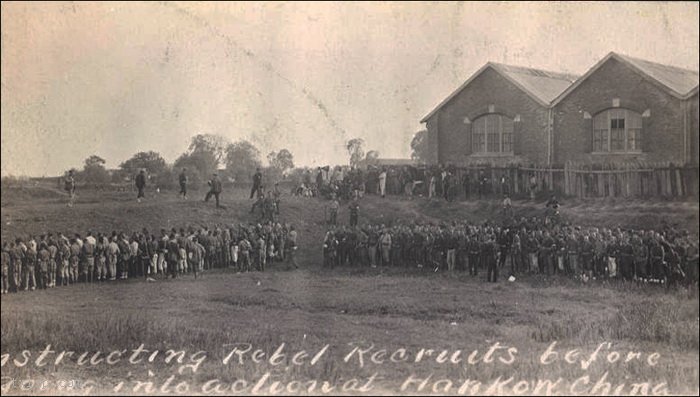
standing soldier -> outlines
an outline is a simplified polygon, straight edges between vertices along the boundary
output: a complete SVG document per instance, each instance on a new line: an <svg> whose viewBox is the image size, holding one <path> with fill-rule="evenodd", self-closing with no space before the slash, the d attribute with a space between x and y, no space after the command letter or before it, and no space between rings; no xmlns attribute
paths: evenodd
<svg viewBox="0 0 700 397"><path fill-rule="evenodd" d="M350 226L353 227L357 226L358 222L359 214L359 204L357 201L357 197L354 197L352 201L349 206L350 212Z"/></svg>
<svg viewBox="0 0 700 397"><path fill-rule="evenodd" d="M222 184L217 174L214 173L211 180L207 182L209 183L210 189L207 193L204 202L208 202L212 195L215 196L216 202L216 207L220 209L220 194L222 191Z"/></svg>
<svg viewBox="0 0 700 397"><path fill-rule="evenodd" d="M33 245L30 244L27 250L24 265L23 273L25 278L24 290L30 290L30 283L31 285L31 290L36 290L36 279L35 272L37 260L37 252Z"/></svg>
<svg viewBox="0 0 700 397"><path fill-rule="evenodd" d="M113 233L111 240L108 245L107 250L107 263L109 267L110 280L116 280L117 274L117 264L120 251L119 245L117 243L117 237L116 233Z"/></svg>
<svg viewBox="0 0 700 397"><path fill-rule="evenodd" d="M106 279L106 251L108 243L105 237L102 233L98 233L97 240L95 247L95 277L96 281L101 281Z"/></svg>
<svg viewBox="0 0 700 397"><path fill-rule="evenodd" d="M82 272L84 276L84 281L88 282L92 282L94 273L95 261L95 245L93 245L94 238L86 238L85 243L84 241L82 252L84 259L85 265ZM92 237L90 232L87 237Z"/></svg>
<svg viewBox="0 0 700 397"><path fill-rule="evenodd" d="M179 180L180 190L179 194L183 196L181 197L186 200L187 198L187 188L188 178L186 172L186 168L183 168L181 173L179 175Z"/></svg>
<svg viewBox="0 0 700 397"><path fill-rule="evenodd" d="M337 216L339 207L339 203L337 199L336 198L334 193L332 193L331 196L331 201L329 205L329 207L330 219L329 224L333 225L337 225Z"/></svg>
<svg viewBox="0 0 700 397"><path fill-rule="evenodd" d="M633 279L634 275L634 249L632 244L630 241L628 236L624 236L620 242L619 247L619 265L621 277L625 280L629 281Z"/></svg>
<svg viewBox="0 0 700 397"><path fill-rule="evenodd" d="M472 233L469 237L467 244L468 256L468 260L469 276L478 276L478 271L480 255L479 255L481 250L480 243L478 240L478 236L476 233Z"/></svg>
<svg viewBox="0 0 700 397"><path fill-rule="evenodd" d="M135 178L135 185L138 190L137 199L138 202L141 202L141 198L144 198L145 196L144 190L146 186L146 177L145 170L141 169L139 173Z"/></svg>
<svg viewBox="0 0 700 397"><path fill-rule="evenodd" d="M256 193L259 195L262 193L262 172L261 174L260 168L256 168L256 172L253 176L253 185L250 194L250 199L254 199L253 198Z"/></svg>
<svg viewBox="0 0 700 397"><path fill-rule="evenodd" d="M16 243L17 242L18 244L19 240L17 238L16 242L11 241L9 245L10 262L9 271L9 276L10 282L16 293L21 290L22 279L21 276L21 272L23 257L23 253Z"/></svg>
<svg viewBox="0 0 700 397"><path fill-rule="evenodd" d="M75 188L74 171L70 169L67 175L64 179L64 188L66 192L67 192L69 196L69 200L68 207L72 207L75 193Z"/></svg>
<svg viewBox="0 0 700 397"><path fill-rule="evenodd" d="M119 269L121 274L119 277L122 279L127 279L129 272L129 266L131 262L132 255L131 254L131 245L125 234L122 231L117 242L118 243L121 256L119 263Z"/></svg>
<svg viewBox="0 0 700 397"><path fill-rule="evenodd" d="M545 231L544 236L540 244L540 253L539 264L540 274L545 274L549 277L550 272L554 272L554 267L556 267L555 256L556 245L554 240L550 235L549 231Z"/></svg>
<svg viewBox="0 0 700 397"><path fill-rule="evenodd" d="M493 236L488 236L486 241L482 247L482 253L487 269L487 282L497 282L498 274L497 257L502 254L500 252L499 254L495 239Z"/></svg>
<svg viewBox="0 0 700 397"><path fill-rule="evenodd" d="M71 251L69 242L63 238L59 238L58 242L59 246L59 251L58 274L61 279L61 285L68 285L70 277L70 261Z"/></svg>
<svg viewBox="0 0 700 397"><path fill-rule="evenodd" d="M240 242L239 241L240 257L241 267L242 271L249 272L251 269L250 256L250 252L252 248L250 243L244 234Z"/></svg>
<svg viewBox="0 0 700 397"><path fill-rule="evenodd" d="M384 166L378 176L379 186L379 192L382 198L385 198L386 188L387 173L385 168Z"/></svg>
<svg viewBox="0 0 700 397"><path fill-rule="evenodd" d="M166 259L168 266L169 271L172 278L176 278L178 272L179 250L179 246L174 233L171 233L167 245L167 250Z"/></svg>
<svg viewBox="0 0 700 397"><path fill-rule="evenodd" d="M158 271L159 244L158 243L159 241L155 235L151 234L147 242L148 252L150 259L150 264L148 272L150 276L155 278Z"/></svg>
<svg viewBox="0 0 700 397"><path fill-rule="evenodd" d="M585 235L582 242L580 246L581 258L581 265L583 273L585 273L588 278L593 278L593 267L594 247L590 240L589 236Z"/></svg>
<svg viewBox="0 0 700 397"><path fill-rule="evenodd" d="M469 172L465 172L462 178L462 184L464 192L465 200L469 200L470 192L471 180Z"/></svg>
<svg viewBox="0 0 700 397"><path fill-rule="evenodd" d="M293 225L289 227L289 232L287 236L287 245L289 249L289 253L288 257L289 261L295 269L298 269L298 266L296 262L297 239L298 235L296 230Z"/></svg>
<svg viewBox="0 0 700 397"><path fill-rule="evenodd" d="M324 258L323 267L334 268L336 257L335 259L336 250L338 242L333 232L334 231L328 231L324 237L324 241L323 250Z"/></svg>
<svg viewBox="0 0 700 397"><path fill-rule="evenodd" d="M46 242L42 237L39 247L38 255L37 256L38 260L39 280L39 289L47 289L49 282L49 274L48 276L49 269L50 253Z"/></svg>
<svg viewBox="0 0 700 397"><path fill-rule="evenodd" d="M523 253L521 240L520 233L514 232L512 236L511 257L511 275L515 276L514 275L522 270L523 264Z"/></svg>
<svg viewBox="0 0 700 397"><path fill-rule="evenodd" d="M256 257L255 257L257 265L259 271L264 271L266 262L266 242L261 232L257 237L255 243L256 247Z"/></svg>
<svg viewBox="0 0 700 397"><path fill-rule="evenodd" d="M81 252L81 247L76 238L73 238L71 243L70 250L70 260L69 275L70 283L76 283L78 279L78 275L79 267Z"/></svg>
<svg viewBox="0 0 700 397"><path fill-rule="evenodd" d="M390 263L391 258L390 256L392 244L392 237L388 230L389 229L384 228L381 236L379 240L381 251L382 265L387 267Z"/></svg>
<svg viewBox="0 0 700 397"><path fill-rule="evenodd" d="M275 222L275 207L271 191L268 191L267 194L263 200L263 222Z"/></svg>
<svg viewBox="0 0 700 397"><path fill-rule="evenodd" d="M275 207L275 214L279 215L280 213L281 191L279 187L279 183L277 181L274 185L273 192L273 196Z"/></svg>
<svg viewBox="0 0 700 397"><path fill-rule="evenodd" d="M9 291L9 281L10 263L11 259L10 257L9 248L7 242L2 242L2 251L0 254L0 262L2 273L2 288L1 293L6 295Z"/></svg>
<svg viewBox="0 0 700 397"><path fill-rule="evenodd" d="M49 279L49 287L55 287L56 283L57 264L58 254L58 247L55 240L54 241L53 235L49 235L48 243L48 247L50 256L49 265L49 275L48 273Z"/></svg>
<svg viewBox="0 0 700 397"><path fill-rule="evenodd" d="M634 255L634 277L636 280L643 279L647 278L646 268L646 264L648 260L648 254L645 246L641 238L637 235L635 235L632 240L633 249Z"/></svg>
<svg viewBox="0 0 700 397"><path fill-rule="evenodd" d="M566 269L568 275L579 275L579 261L580 243L578 237L575 233L569 233L567 236L566 243L565 243L567 255L567 264Z"/></svg>

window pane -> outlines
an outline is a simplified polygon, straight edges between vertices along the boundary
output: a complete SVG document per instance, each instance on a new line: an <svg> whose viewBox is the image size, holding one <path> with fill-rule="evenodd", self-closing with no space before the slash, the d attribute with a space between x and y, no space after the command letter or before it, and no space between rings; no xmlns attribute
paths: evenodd
<svg viewBox="0 0 700 397"><path fill-rule="evenodd" d="M486 118L482 117L474 121L472 127L473 153L483 153L485 150L485 126Z"/></svg>
<svg viewBox="0 0 700 397"><path fill-rule="evenodd" d="M513 153L513 136L514 124L513 120L512 120L507 117L501 116L502 128L502 152L507 153Z"/></svg>
<svg viewBox="0 0 700 397"><path fill-rule="evenodd" d="M500 117L497 115L489 115L485 117L486 121L487 145L487 152L492 153L499 152L500 143L499 141L500 121Z"/></svg>
<svg viewBox="0 0 700 397"><path fill-rule="evenodd" d="M593 137L593 152L599 152L608 151L608 129L598 129L594 130Z"/></svg>
<svg viewBox="0 0 700 397"><path fill-rule="evenodd" d="M611 151L622 151L626 148L624 147L625 143L625 130L617 128L615 129L611 129L611 135L610 139Z"/></svg>
<svg viewBox="0 0 700 397"><path fill-rule="evenodd" d="M641 134L641 129L627 129L627 151L641 151L641 144L640 140Z"/></svg>

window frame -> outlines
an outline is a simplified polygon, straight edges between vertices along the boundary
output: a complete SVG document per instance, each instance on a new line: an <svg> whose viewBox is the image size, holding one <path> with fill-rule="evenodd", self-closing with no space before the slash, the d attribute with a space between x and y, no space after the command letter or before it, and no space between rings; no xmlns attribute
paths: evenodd
<svg viewBox="0 0 700 397"><path fill-rule="evenodd" d="M515 120L502 113L487 113L476 118L471 124L471 155L478 156L513 156L515 143ZM496 134L493 133L489 124L494 118L497 124L496 127ZM497 137L495 143L489 144L489 135ZM504 135L510 135L509 144L505 144ZM498 151L490 151L489 147L494 145L498 147ZM505 146L509 146L510 151L504 151ZM479 131L479 127L483 122L483 129ZM505 130L509 122L510 130Z"/></svg>
<svg viewBox="0 0 700 397"><path fill-rule="evenodd" d="M592 141L591 153L604 155L617 154L641 154L641 136L643 132L642 114L630 109L622 108L608 108L597 113L592 119L591 137ZM613 120L622 120L623 128L619 128L619 124L613 129ZM605 129L600 128L600 121L601 116L605 118ZM614 141L622 144L622 148L620 149L613 145ZM639 126L632 122L637 117ZM634 148L630 148L630 142L634 142ZM613 139L613 133L620 139ZM618 134L621 129L623 131L621 135ZM630 139L632 133L635 139ZM597 139L601 133L600 139Z"/></svg>

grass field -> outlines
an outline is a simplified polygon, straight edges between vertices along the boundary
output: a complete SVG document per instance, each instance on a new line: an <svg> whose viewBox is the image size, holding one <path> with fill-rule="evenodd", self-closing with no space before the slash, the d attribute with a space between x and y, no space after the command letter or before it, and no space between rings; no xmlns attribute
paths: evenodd
<svg viewBox="0 0 700 397"><path fill-rule="evenodd" d="M299 227L299 271L274 264L267 273L238 274L222 270L205 273L203 277L151 282L133 280L96 285L79 285L3 296L1 312L3 394L42 393L37 384L47 380L45 393L72 392L58 387L57 381L75 379L85 382L79 392L131 394L180 394L185 390L195 394L272 394L328 394L321 386L333 387L331 394L543 394L549 392L544 381L551 381L549 394L565 394L572 391L584 394L637 393L698 394L698 290L669 290L618 283L582 285L570 280L533 277L491 284L464 274L433 273L430 269L322 269L320 244L324 231L324 201L287 197L282 202L283 219ZM199 200L179 201L172 193L153 195L138 205L130 193L81 193L74 208L66 208L64 196L50 187L2 190L2 239L25 233L133 230L249 222L250 203L242 190L224 196L225 210ZM685 202L564 202L563 216L572 221L587 225L661 228L664 224L698 232L698 204ZM399 220L447 221L455 219L482 221L496 215L499 205L485 201L450 203L368 197L361 202L361 221L390 223ZM86 359L127 349L118 363L83 363L79 355L87 351ZM528 216L540 213L543 203L515 202L517 214ZM542 365L540 357L556 341L557 361ZM164 359L167 350L184 351L181 363ZM36 359L48 344L55 353L46 354L46 366L37 366ZM142 343L146 350L134 364L127 359ZM232 355L230 362L222 363L235 347L244 350L248 343L252 351ZM304 349L309 356L298 366L293 356ZM255 348L266 353L260 363L253 360ZM57 364L59 351L76 352ZM586 370L582 366L598 348L599 352ZM611 388L595 388L601 377ZM341 221L347 222L348 213L341 210ZM32 354L28 361L22 355L24 349ZM493 386L498 377L506 386ZM578 356L565 352L579 348ZM272 356L277 349L285 358ZM429 378L425 383L408 381Z"/></svg>

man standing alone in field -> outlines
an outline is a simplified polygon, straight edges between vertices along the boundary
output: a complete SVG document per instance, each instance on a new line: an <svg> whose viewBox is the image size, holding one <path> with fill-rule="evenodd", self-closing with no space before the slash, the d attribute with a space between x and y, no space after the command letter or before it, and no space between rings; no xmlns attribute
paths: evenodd
<svg viewBox="0 0 700 397"><path fill-rule="evenodd" d="M250 194L250 199L252 199L256 193L259 195L262 193L262 174L260 170L260 168L257 168L255 173L253 177L253 185Z"/></svg>
<svg viewBox="0 0 700 397"><path fill-rule="evenodd" d="M141 202L141 198L145 197L144 191L146 184L146 178L145 171L141 170L135 179L135 186L136 186L138 190L137 199L138 202Z"/></svg>
<svg viewBox="0 0 700 397"><path fill-rule="evenodd" d="M287 245L289 249L289 253L288 258L294 268L298 270L298 266L296 262L297 238L297 232L292 224L289 230L287 238Z"/></svg>
<svg viewBox="0 0 700 397"><path fill-rule="evenodd" d="M180 194L182 195L183 199L187 200L187 188L188 178L186 174L186 168L183 168L181 173L179 175Z"/></svg>
<svg viewBox="0 0 700 397"><path fill-rule="evenodd" d="M69 195L69 200L68 207L72 207L73 205L74 196L75 190L75 182L73 174L73 170L69 170L68 174L64 179L64 188Z"/></svg>
<svg viewBox="0 0 700 397"><path fill-rule="evenodd" d="M214 173L212 178L209 182L210 189L206 196L204 202L208 202L212 195L214 195L216 200L216 207L218 208L222 207L220 205L219 196L222 190L222 186L221 182L216 173Z"/></svg>

